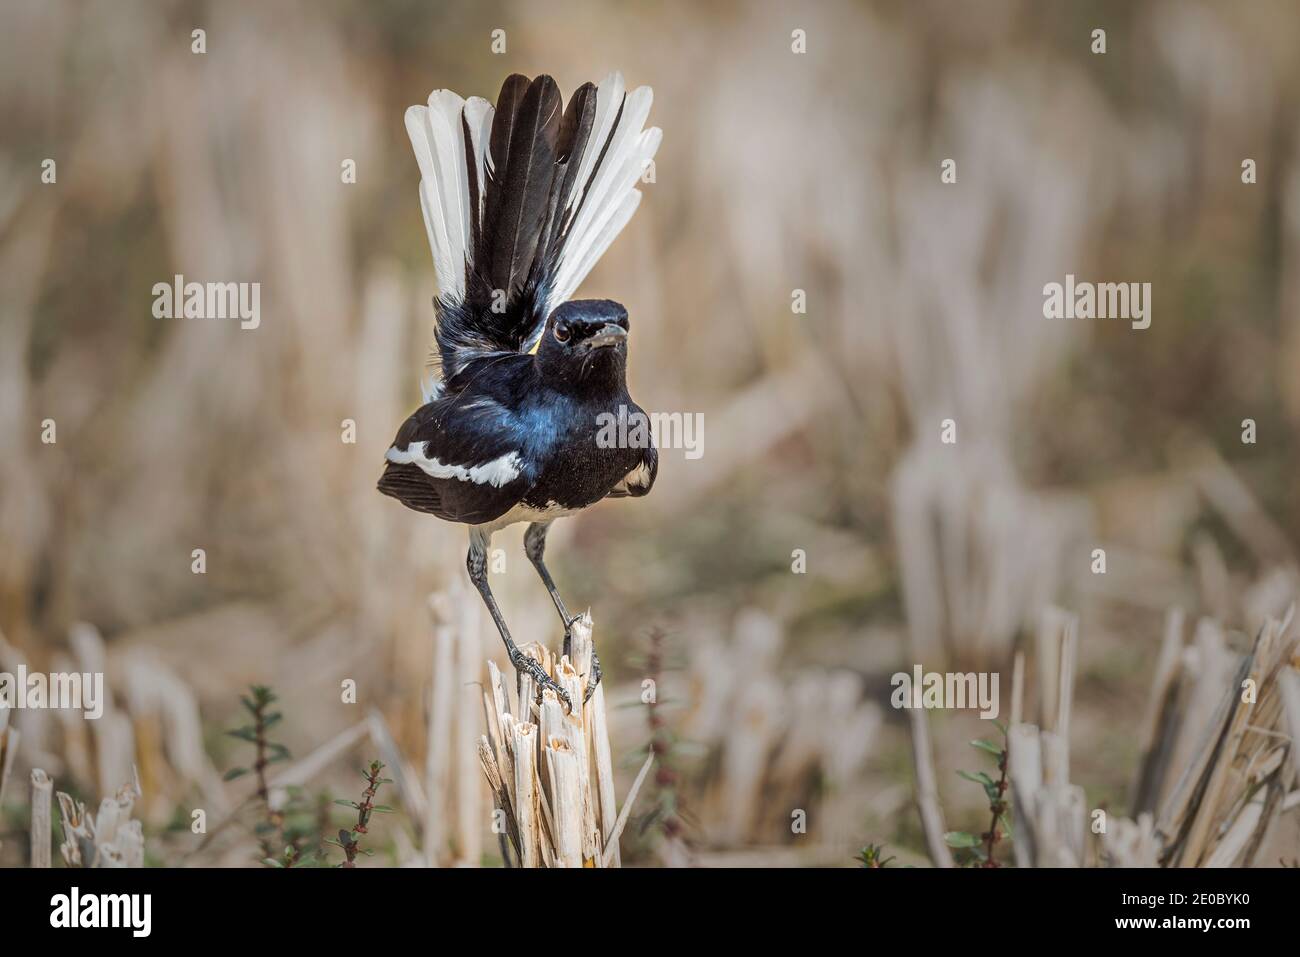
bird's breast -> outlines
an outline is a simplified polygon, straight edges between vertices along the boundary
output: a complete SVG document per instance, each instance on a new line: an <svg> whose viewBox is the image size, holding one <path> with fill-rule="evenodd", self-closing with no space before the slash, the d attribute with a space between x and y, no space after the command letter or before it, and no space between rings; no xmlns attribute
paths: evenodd
<svg viewBox="0 0 1300 957"><path fill-rule="evenodd" d="M529 507L575 510L587 507L604 498L642 460L643 450L632 448L602 447L593 436L584 436L583 440L564 443L549 455L538 480L524 500Z"/></svg>

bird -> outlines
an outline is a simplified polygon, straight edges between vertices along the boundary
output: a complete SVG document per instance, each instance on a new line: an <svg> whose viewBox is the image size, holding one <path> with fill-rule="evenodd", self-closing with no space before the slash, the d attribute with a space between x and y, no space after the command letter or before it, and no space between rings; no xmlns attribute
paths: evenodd
<svg viewBox="0 0 1300 957"><path fill-rule="evenodd" d="M626 387L629 311L616 301L572 299L588 273L631 219L643 196L638 186L663 137L658 127L646 127L654 93L645 85L629 92L618 72L576 88L566 105L552 76L509 75L494 103L440 89L404 114L420 174L419 195L437 280L432 342L421 384L422 405L402 423L386 453L378 490L410 509L468 527L467 573L491 615L517 675L530 674L539 695L548 688L572 711L569 694L515 644L488 581L487 556L493 534L506 526L525 522L524 551L548 591L564 628L563 654L571 654L572 625L582 617L570 614L543 559L550 524L609 498L641 497L650 492L658 472L658 452L652 439L610 442L601 426L612 421L648 421ZM601 679L599 660L593 650L584 703Z"/></svg>

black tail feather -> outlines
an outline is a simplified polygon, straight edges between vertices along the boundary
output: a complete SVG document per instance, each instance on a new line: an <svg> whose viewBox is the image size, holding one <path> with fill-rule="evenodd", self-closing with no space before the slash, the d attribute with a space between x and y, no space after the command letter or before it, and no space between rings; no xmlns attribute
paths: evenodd
<svg viewBox="0 0 1300 957"><path fill-rule="evenodd" d="M597 102L596 86L588 81L574 92L564 113L557 144L557 164L544 231L538 246L539 253L535 258L529 285L538 290L539 297L545 298L547 277L555 275L567 223L561 222L564 215L561 205L570 194L590 140Z"/></svg>
<svg viewBox="0 0 1300 957"><path fill-rule="evenodd" d="M486 184L478 182L478 172L472 132L467 117L462 109L461 122L464 141L465 161L467 173L470 216L470 256L467 263L467 287L473 283L473 254L480 246L482 234L482 212L480 205Z"/></svg>
<svg viewBox="0 0 1300 957"><path fill-rule="evenodd" d="M494 289L504 290L509 298L522 288L530 272L546 212L554 176L561 115L561 97L552 77L541 75L528 84L521 97L516 95L524 78L513 75L502 89L501 98L507 108L498 107L492 130L490 147L492 164L489 180L486 226L483 237L484 254L491 265L487 271Z"/></svg>
<svg viewBox="0 0 1300 957"><path fill-rule="evenodd" d="M497 101L489 137L484 183L485 199L481 227L473 249L473 275L469 277L468 300L485 303L491 299L493 289L502 288L498 283L494 259L494 224L500 219L506 196L502 184L502 176L509 158L517 120L524 96L530 84L529 79L521 74L510 74L503 83Z"/></svg>

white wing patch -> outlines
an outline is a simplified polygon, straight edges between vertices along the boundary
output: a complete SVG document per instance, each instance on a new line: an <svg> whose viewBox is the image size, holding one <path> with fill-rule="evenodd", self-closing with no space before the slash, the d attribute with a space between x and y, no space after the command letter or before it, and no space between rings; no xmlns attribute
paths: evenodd
<svg viewBox="0 0 1300 957"><path fill-rule="evenodd" d="M651 478L649 466L643 462L628 473L611 491L625 493L632 487L641 488L648 488Z"/></svg>
<svg viewBox="0 0 1300 957"><path fill-rule="evenodd" d="M411 442L405 451L391 446L386 453L387 460L396 464L414 464L434 478L468 481L478 485L486 484L498 488L516 479L522 472L522 460L517 452L511 452L485 463L469 466L442 463L436 458L429 458L426 454L426 442Z"/></svg>
<svg viewBox="0 0 1300 957"><path fill-rule="evenodd" d="M643 462L628 473L624 480L629 486L640 488L648 487L651 480L651 473L647 463Z"/></svg>

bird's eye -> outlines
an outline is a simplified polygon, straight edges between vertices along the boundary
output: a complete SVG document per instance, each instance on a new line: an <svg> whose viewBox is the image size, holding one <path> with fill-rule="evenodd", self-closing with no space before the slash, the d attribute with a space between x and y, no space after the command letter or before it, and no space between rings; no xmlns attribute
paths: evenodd
<svg viewBox="0 0 1300 957"><path fill-rule="evenodd" d="M567 342L571 336L571 331L567 324L561 323L557 323L554 329L554 336L556 340L562 343Z"/></svg>

